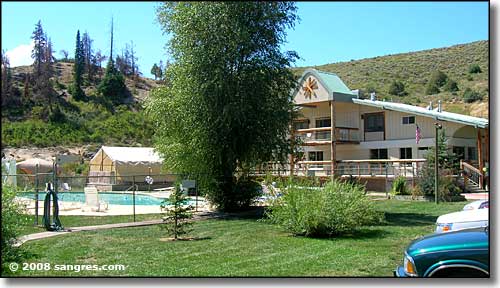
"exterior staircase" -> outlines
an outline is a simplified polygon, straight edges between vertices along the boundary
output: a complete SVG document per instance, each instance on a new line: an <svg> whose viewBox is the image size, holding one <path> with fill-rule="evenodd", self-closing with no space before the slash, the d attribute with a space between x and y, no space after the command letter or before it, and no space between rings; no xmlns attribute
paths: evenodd
<svg viewBox="0 0 500 288"><path fill-rule="evenodd" d="M479 169L468 163L461 161L460 166L465 176L459 178L459 183L462 187L466 193L483 193L490 192L480 185L478 183L482 183L484 175L482 173Z"/></svg>
<svg viewBox="0 0 500 288"><path fill-rule="evenodd" d="M463 188L465 193L485 193L490 191L480 187L479 184L476 183L470 179L467 179L467 184L466 182L464 186L464 179L460 177L458 181L460 185Z"/></svg>

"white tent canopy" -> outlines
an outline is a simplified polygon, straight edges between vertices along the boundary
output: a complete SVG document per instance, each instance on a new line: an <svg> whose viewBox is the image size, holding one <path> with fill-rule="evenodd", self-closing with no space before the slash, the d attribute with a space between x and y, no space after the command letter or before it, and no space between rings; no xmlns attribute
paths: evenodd
<svg viewBox="0 0 500 288"><path fill-rule="evenodd" d="M159 154L154 151L154 148L146 147L116 147L102 146L102 150L109 159L116 164L140 165L157 164L161 164L163 161ZM97 153L94 157L97 157Z"/></svg>

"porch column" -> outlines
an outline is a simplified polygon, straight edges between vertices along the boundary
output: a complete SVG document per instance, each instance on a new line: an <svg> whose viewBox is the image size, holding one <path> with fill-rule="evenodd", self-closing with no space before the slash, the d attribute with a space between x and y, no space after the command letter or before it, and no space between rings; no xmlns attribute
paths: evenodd
<svg viewBox="0 0 500 288"><path fill-rule="evenodd" d="M489 128L486 128L485 131L485 158L486 162L490 163L489 156Z"/></svg>
<svg viewBox="0 0 500 288"><path fill-rule="evenodd" d="M332 94L332 99L329 103L330 107L331 131L331 177L332 181L334 179L336 162L336 129L335 108L335 101L333 96Z"/></svg>
<svg viewBox="0 0 500 288"><path fill-rule="evenodd" d="M479 169L482 176L483 174L483 162L482 145L481 132L480 128L477 128L477 145L478 157L478 161ZM480 188L483 188L482 177L480 177L479 183L478 183Z"/></svg>

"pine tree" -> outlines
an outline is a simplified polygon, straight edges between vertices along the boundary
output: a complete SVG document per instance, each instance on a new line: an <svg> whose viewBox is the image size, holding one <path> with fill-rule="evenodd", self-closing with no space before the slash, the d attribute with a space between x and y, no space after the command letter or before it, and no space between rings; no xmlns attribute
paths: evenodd
<svg viewBox="0 0 500 288"><path fill-rule="evenodd" d="M1 59L1 103L3 107L7 107L11 104L13 99L11 91L12 90L12 86L10 66L10 62L4 50L2 50Z"/></svg>
<svg viewBox="0 0 500 288"><path fill-rule="evenodd" d="M169 236L173 236L174 240L177 240L179 236L187 234L191 231L192 222L189 222L189 219L192 219L193 206L189 205L186 205L187 200L185 195L177 184L175 189L168 199L168 202L161 205L162 209L166 210L165 216L162 219L165 225L161 225L167 232Z"/></svg>
<svg viewBox="0 0 500 288"><path fill-rule="evenodd" d="M156 81L158 77L158 70L159 68L156 63L155 63L151 69L151 74L154 75L155 79Z"/></svg>
<svg viewBox="0 0 500 288"><path fill-rule="evenodd" d="M72 91L73 98L78 101L84 100L85 95L81 87L83 83L83 73L85 62L83 44L80 38L80 33L78 29L77 33L76 40L74 69Z"/></svg>
<svg viewBox="0 0 500 288"><path fill-rule="evenodd" d="M87 32L84 32L83 36L82 37L82 42L84 62L84 70L86 73L89 81L92 81L94 71L92 63L93 59L93 51L92 46L93 40L92 40Z"/></svg>
<svg viewBox="0 0 500 288"><path fill-rule="evenodd" d="M42 72L42 64L44 61L45 52L46 44L46 37L41 24L41 20L39 20L35 27L35 29L32 34L32 38L34 42L34 48L33 48L31 57L34 59L35 73L37 78Z"/></svg>
<svg viewBox="0 0 500 288"><path fill-rule="evenodd" d="M126 91L125 80L122 73L116 69L113 59L113 21L111 24L111 31L110 36L111 40L110 43L111 47L109 60L106 69L105 74L102 80L97 89L100 94L115 103L122 103L126 95Z"/></svg>

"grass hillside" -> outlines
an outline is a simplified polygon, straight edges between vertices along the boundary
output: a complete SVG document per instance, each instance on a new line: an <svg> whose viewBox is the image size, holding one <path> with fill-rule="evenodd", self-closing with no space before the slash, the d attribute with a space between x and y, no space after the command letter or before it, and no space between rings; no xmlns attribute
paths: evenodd
<svg viewBox="0 0 500 288"><path fill-rule="evenodd" d="M351 89L360 89L365 92L365 98L369 95L368 91L375 91L379 99L383 99L420 106L427 106L430 100L437 104L437 100L442 100L444 109L447 111L488 118L489 92L488 88L489 66L489 41L478 41L471 43L442 48L356 60L310 67L302 67L293 69L296 75L301 75L306 68L313 68L324 71L336 73L346 84ZM459 90L455 92L443 92L433 95L426 95L426 88L432 74L438 70L444 72L447 76L457 82ZM401 97L389 94L389 88L394 80L400 81L404 84L407 95ZM464 103L464 92L468 88L482 96L482 100L471 103ZM475 64L479 65L482 73L469 73L469 66Z"/></svg>

